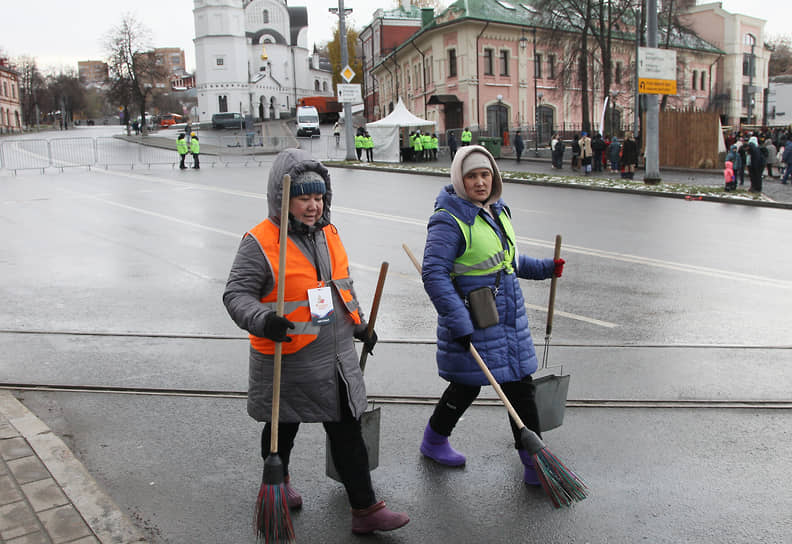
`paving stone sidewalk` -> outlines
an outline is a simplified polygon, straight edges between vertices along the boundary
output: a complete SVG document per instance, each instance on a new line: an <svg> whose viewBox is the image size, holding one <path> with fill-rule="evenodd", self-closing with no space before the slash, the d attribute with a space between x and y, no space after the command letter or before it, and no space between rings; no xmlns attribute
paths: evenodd
<svg viewBox="0 0 792 544"><path fill-rule="evenodd" d="M44 423L28 410L8 391L0 391L0 544L59 544L136 543L145 542L144 538L118 507L98 485L65 444Z"/></svg>

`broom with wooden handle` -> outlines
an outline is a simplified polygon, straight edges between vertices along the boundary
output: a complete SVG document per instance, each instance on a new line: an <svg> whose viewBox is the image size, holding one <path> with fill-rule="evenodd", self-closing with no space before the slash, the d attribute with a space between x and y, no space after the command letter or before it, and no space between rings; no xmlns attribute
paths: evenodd
<svg viewBox="0 0 792 544"><path fill-rule="evenodd" d="M563 506L569 506L574 502L584 500L587 496L587 486L553 454L548 450L539 436L526 427L494 377L474 346L470 344L470 352L505 406L510 416L520 430L520 441L523 447L533 458L539 479L542 486L556 508ZM407 245L403 244L403 248L420 274L422 269L420 264Z"/></svg>
<svg viewBox="0 0 792 544"><path fill-rule="evenodd" d="M263 479L256 504L254 521L256 530L256 542L261 543L297 543L288 507L283 464L278 453L278 429L282 354L282 342L276 342L274 350L272 408L270 446L270 452L264 463ZM279 257L276 310L276 315L282 317L284 313L284 296L289 205L291 178L287 173L283 178L282 200L280 220Z"/></svg>

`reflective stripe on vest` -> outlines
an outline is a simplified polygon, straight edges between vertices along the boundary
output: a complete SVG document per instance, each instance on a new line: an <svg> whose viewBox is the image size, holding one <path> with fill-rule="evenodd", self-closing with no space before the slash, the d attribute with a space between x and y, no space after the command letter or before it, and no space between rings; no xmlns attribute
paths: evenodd
<svg viewBox="0 0 792 544"><path fill-rule="evenodd" d="M295 329L289 329L288 335L293 341L284 343L282 349L284 354L294 353L315 340L318 336L320 327L312 323L307 293L309 289L332 284L336 287L344 303L346 309L356 324L361 324L357 301L352 294L352 282L348 275L348 257L334 226L328 225L322 229L325 235L330 255L332 281L324 282L317 280L316 268L291 239L287 239L286 265L288 272L288 277L284 287L284 316L295 324ZM261 299L262 306L275 312L277 304L277 282L279 262L279 229L271 220L266 220L250 230L248 234L254 236L267 257L271 266L274 282L272 290ZM274 354L275 342L266 338L251 335L249 336L252 348L264 354Z"/></svg>
<svg viewBox="0 0 792 544"><path fill-rule="evenodd" d="M466 244L466 251L454 260L451 276L467 275L471 276L492 274L502 269L509 273L513 272L512 264L515 254L515 234L508 215L505 210L500 213L499 220L504 230L507 242L507 249L505 250L498 234L480 214L476 215L473 225L469 225L459 219L449 211L441 208L436 211L447 213L456 220L463 234Z"/></svg>

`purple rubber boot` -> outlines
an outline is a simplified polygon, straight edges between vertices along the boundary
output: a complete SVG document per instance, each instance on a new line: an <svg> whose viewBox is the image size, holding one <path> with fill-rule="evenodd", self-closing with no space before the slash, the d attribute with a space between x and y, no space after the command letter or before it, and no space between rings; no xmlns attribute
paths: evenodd
<svg viewBox="0 0 792 544"><path fill-rule="evenodd" d="M397 529L405 525L409 522L409 517L403 513L393 512L387 508L384 501L380 501L375 504L365 509L352 509L352 532L356 534L364 534L371 533L375 531L389 531Z"/></svg>
<svg viewBox="0 0 792 544"><path fill-rule="evenodd" d="M537 486L541 485L535 466L535 464L531 454L524 450L518 450L520 458L525 468L524 473L524 482L526 485Z"/></svg>
<svg viewBox="0 0 792 544"><path fill-rule="evenodd" d="M432 430L430 425L427 423L420 449L421 453L426 456L443 465L455 467L463 466L466 462L465 456L453 449L450 445L447 437L439 434Z"/></svg>
<svg viewBox="0 0 792 544"><path fill-rule="evenodd" d="M287 505L289 509L297 509L301 508L303 503L301 495L290 484L290 477L286 476L284 480L285 485L287 494Z"/></svg>

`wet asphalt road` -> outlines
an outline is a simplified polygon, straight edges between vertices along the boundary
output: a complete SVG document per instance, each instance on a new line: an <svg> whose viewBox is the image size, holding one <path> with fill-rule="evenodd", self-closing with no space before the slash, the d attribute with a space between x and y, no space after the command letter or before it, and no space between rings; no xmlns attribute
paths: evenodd
<svg viewBox="0 0 792 544"><path fill-rule="evenodd" d="M247 343L225 313L220 298L240 234L264 217L266 168L230 168L180 172L163 167L144 171L114 170L0 177L0 214L4 235L0 264L0 289L5 311L0 314L0 379L4 382L79 384L245 391ZM563 234L567 267L559 285L550 358L572 374L570 400L790 400L792 347L787 315L792 299L792 214L784 210L509 184L504 194L512 209L520 252L550 257L555 233ZM546 436L552 450L571 464L592 486L592 497L569 511L554 511L540 495L519 485L519 461L510 449L505 410L477 405L460 424L454 443L470 457L466 470L446 471L421 459L416 447L431 406L390 404L383 406L382 464L373 474L378 494L414 518L406 529L372 539L379 542L489 542L789 542L790 418L789 410L674 408L569 408L564 426ZM67 440L89 469L156 542L249 542L250 509L260 466L256 447L258 426L244 414L244 400L33 392L24 392L23 401ZM401 245L405 242L420 257L432 201L444 182L442 178L334 169L334 218L349 252L358 294L365 308L371 303L380 261L391 265L376 330L382 340L366 370L370 395L436 396L443 388L432 363L435 314ZM341 488L323 475L321 426L307 425L300 433L292 471L307 505L294 519L300 542L349 542L347 505ZM522 282L536 344L541 352L549 282ZM50 331L111 334L107 336L54 334ZM130 332L174 337L111 336Z"/></svg>

